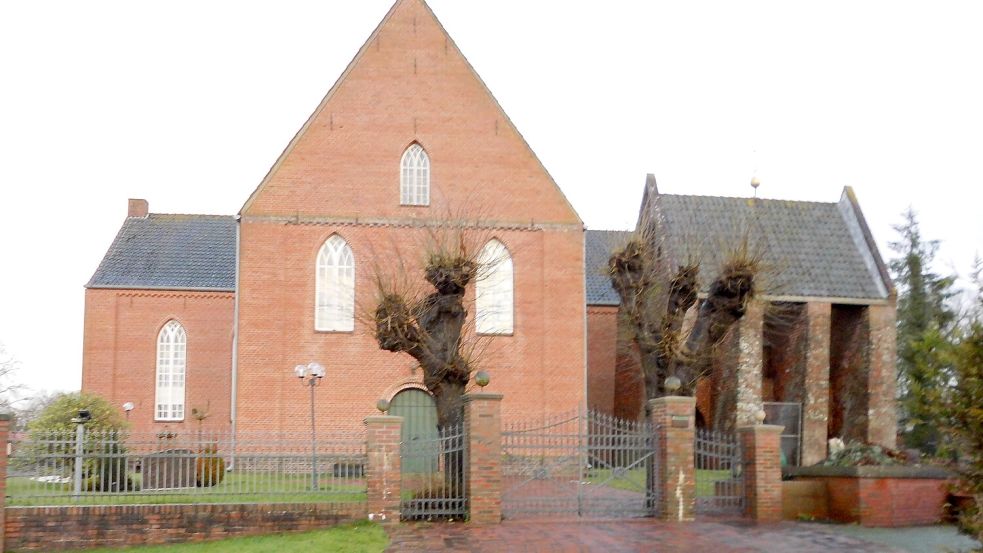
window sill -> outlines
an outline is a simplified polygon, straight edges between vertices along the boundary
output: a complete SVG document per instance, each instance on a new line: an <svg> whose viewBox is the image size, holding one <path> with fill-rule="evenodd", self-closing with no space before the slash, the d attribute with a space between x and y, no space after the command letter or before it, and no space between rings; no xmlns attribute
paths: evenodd
<svg viewBox="0 0 983 553"><path fill-rule="evenodd" d="M186 419L183 418L179 419L163 419L155 418L154 421L156 423L183 423Z"/></svg>
<svg viewBox="0 0 983 553"><path fill-rule="evenodd" d="M512 331L510 332L476 332L477 336L488 337L512 337L516 334Z"/></svg>
<svg viewBox="0 0 983 553"><path fill-rule="evenodd" d="M317 334L330 334L347 335L351 335L355 333L354 329L352 330L326 330L316 329L313 331Z"/></svg>

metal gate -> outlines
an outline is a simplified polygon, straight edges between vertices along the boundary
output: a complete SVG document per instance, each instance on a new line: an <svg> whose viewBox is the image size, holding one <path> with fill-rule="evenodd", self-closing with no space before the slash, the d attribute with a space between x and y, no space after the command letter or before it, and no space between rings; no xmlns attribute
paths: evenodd
<svg viewBox="0 0 983 553"><path fill-rule="evenodd" d="M462 423L442 430L431 437L419 437L401 442L401 496L400 507L402 520L463 520L467 514L467 503L464 482L468 462L464 427Z"/></svg>
<svg viewBox="0 0 983 553"><path fill-rule="evenodd" d="M697 429L694 447L696 475L696 510L698 514L741 515L744 505L744 477L740 444L736 435L716 432L705 429Z"/></svg>
<svg viewBox="0 0 983 553"><path fill-rule="evenodd" d="M503 432L503 483L502 506L503 518L512 519L525 517L558 516L608 518L640 517L657 514L657 486L650 484L658 473L657 436L648 422L628 421L589 411L583 414L555 418L551 420L508 425Z"/></svg>

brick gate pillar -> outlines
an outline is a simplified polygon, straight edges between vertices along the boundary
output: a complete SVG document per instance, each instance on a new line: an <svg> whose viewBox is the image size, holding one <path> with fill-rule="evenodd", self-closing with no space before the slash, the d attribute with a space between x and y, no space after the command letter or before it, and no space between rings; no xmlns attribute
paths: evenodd
<svg viewBox="0 0 983 553"><path fill-rule="evenodd" d="M385 522L399 522L400 512L401 472L400 441L403 418L396 416L372 416L365 419L366 429L366 443L367 465L365 469L367 492L367 509L370 519Z"/></svg>
<svg viewBox="0 0 983 553"><path fill-rule="evenodd" d="M502 471L501 463L502 455L501 420L500 411L502 394L488 393L468 393L464 398L464 418L467 435L468 459L465 477L465 488L469 502L470 522L482 524L490 523L495 524L501 522Z"/></svg>
<svg viewBox="0 0 983 553"><path fill-rule="evenodd" d="M8 450L9 428L11 418L11 414L2 413L0 416L0 448L3 448L0 452L0 552L5 551L5 512L6 482L8 459Z"/></svg>
<svg viewBox="0 0 983 553"><path fill-rule="evenodd" d="M745 516L756 522L763 523L780 522L782 518L782 490L780 448L780 437L784 426L759 424L752 426L743 426L738 429L742 451L743 460Z"/></svg>
<svg viewBox="0 0 983 553"><path fill-rule="evenodd" d="M658 442L657 446L658 464L655 482L658 501L658 513L663 520L676 521L694 521L695 487L694 446L695 432L695 398L669 396L650 400L648 404L650 421L656 432Z"/></svg>

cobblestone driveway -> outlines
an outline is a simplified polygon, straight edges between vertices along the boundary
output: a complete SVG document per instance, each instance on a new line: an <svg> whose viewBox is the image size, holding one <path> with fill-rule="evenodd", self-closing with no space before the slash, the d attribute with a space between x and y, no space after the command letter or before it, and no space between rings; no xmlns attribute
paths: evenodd
<svg viewBox="0 0 983 553"><path fill-rule="evenodd" d="M465 524L403 524L389 529L392 540L388 552L422 551L433 552L589 552L615 553L632 552L688 552L733 553L741 552L808 553L852 552L857 553L896 553L900 550L833 533L819 526L791 523L757 526L726 522L667 523L649 520L643 521L524 522L507 522L494 526L477 526Z"/></svg>

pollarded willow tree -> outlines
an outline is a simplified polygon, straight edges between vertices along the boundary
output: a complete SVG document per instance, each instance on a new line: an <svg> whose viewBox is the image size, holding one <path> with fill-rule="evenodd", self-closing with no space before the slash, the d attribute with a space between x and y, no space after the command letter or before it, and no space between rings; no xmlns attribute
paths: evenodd
<svg viewBox="0 0 983 553"><path fill-rule="evenodd" d="M418 287L403 280L415 271L400 263L399 275L376 273L378 297L373 313L376 339L381 349L408 354L416 360L422 373L424 385L434 398L439 429L453 428L463 421L463 397L476 364L476 340L468 330L468 311L465 304L465 294L482 272L477 256L477 239L467 226L453 227L449 225L426 229L427 241L421 245L421 251L425 252L422 276L433 290L420 293Z"/></svg>
<svg viewBox="0 0 983 553"><path fill-rule="evenodd" d="M699 301L701 264L694 260L673 264L654 224L645 224L610 258L608 269L612 285L620 296L623 336L637 351L646 400L668 395L664 384L671 375L681 380L680 395L694 395L698 379L710 373L717 348L744 314L756 291L756 281L761 265L761 256L750 248L748 235L735 237L736 246L729 249L717 274L708 287L705 299ZM684 324L689 311L695 308L695 320L690 324Z"/></svg>

